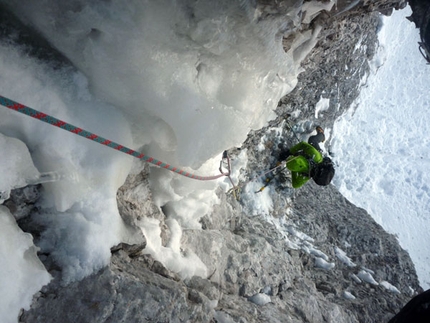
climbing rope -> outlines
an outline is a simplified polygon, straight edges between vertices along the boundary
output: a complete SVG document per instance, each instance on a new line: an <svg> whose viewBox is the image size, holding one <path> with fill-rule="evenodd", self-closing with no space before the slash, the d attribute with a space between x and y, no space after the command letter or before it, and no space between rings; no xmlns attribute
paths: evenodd
<svg viewBox="0 0 430 323"><path fill-rule="evenodd" d="M212 176L199 176L185 171L139 152L131 149L112 141L80 128L53 117L12 100L2 96L0 96L0 104L14 111L16 111L67 131L111 148L149 163L176 173L183 176L197 180L205 181L214 180L225 176L229 178L234 188L235 186L230 177L231 169L229 157L225 151L223 154L223 159L220 164L220 169L221 174ZM223 160L225 160L228 168L223 172L222 167Z"/></svg>

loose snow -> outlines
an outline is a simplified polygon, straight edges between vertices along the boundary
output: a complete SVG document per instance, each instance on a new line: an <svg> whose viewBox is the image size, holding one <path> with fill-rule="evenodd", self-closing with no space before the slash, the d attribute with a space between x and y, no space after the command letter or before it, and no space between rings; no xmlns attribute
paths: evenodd
<svg viewBox="0 0 430 323"><path fill-rule="evenodd" d="M369 77L354 108L336 122L334 129L333 150L338 167L334 181L340 192L356 205L367 210L377 222L389 232L397 236L402 247L408 251L415 265L421 286L425 289L430 288L430 272L428 268L430 261L430 174L430 138L426 135L430 126L430 98L428 90L430 82L430 68L420 54L418 49L419 33L414 24L405 18L411 14L411 9L408 7L401 11L395 11L391 17L383 17L383 25L379 34L380 48L372 66L374 71Z"/></svg>
<svg viewBox="0 0 430 323"><path fill-rule="evenodd" d="M362 270L358 272L357 277L364 281L373 285L379 285L379 284L373 277L371 273L365 270Z"/></svg>

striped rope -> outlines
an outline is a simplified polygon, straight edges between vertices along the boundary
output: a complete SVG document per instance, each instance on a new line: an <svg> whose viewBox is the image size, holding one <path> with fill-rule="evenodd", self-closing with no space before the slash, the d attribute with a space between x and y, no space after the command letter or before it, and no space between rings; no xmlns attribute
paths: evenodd
<svg viewBox="0 0 430 323"><path fill-rule="evenodd" d="M112 141L75 126L36 110L4 97L0 95L0 104L10 109L21 113L65 130L108 147L157 166L168 170L189 178L203 181L214 180L224 176L229 176L229 173L224 173L220 170L222 174L211 176L200 176L193 174L172 166L149 156L131 149Z"/></svg>

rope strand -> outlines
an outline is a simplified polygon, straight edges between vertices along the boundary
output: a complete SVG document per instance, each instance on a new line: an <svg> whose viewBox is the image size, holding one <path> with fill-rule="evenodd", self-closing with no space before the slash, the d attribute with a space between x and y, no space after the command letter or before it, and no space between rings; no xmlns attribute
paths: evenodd
<svg viewBox="0 0 430 323"><path fill-rule="evenodd" d="M97 135L51 116L2 96L0 96L0 104L14 111L16 111L67 131L108 147L152 164L161 168L163 168L183 176L197 180L205 181L214 180L225 176L229 176L230 174L222 173L218 175L210 176L201 176L190 173L146 155L110 140Z"/></svg>

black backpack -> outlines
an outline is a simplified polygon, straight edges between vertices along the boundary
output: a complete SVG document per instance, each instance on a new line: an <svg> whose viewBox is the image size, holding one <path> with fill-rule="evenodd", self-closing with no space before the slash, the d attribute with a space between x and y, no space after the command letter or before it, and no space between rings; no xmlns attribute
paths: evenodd
<svg viewBox="0 0 430 323"><path fill-rule="evenodd" d="M322 162L315 165L313 170L312 171L312 177L315 183L319 185L324 186L329 185L331 181L334 176L335 172L334 166L332 160L328 157L324 157Z"/></svg>

